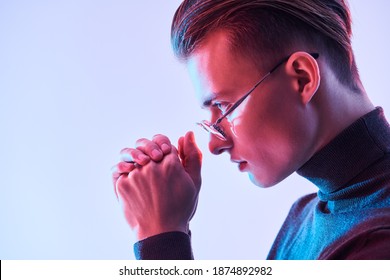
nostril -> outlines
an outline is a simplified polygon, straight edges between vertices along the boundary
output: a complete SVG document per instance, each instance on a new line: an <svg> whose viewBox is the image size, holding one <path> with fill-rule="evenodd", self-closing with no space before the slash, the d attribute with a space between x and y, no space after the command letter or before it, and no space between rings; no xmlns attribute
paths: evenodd
<svg viewBox="0 0 390 280"><path fill-rule="evenodd" d="M222 140L215 136L216 135L211 135L209 142L209 149L211 153L215 155L219 155L228 150L232 148L233 145L231 141L227 139L228 140Z"/></svg>
<svg viewBox="0 0 390 280"><path fill-rule="evenodd" d="M222 149L218 150L215 154L215 155L219 155L223 153L224 151L225 153L225 149Z"/></svg>

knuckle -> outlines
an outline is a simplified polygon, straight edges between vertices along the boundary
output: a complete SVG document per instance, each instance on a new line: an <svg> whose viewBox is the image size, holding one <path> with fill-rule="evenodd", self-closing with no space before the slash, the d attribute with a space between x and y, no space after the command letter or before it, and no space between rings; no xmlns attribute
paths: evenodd
<svg viewBox="0 0 390 280"><path fill-rule="evenodd" d="M135 144L136 144L137 147L140 146L146 145L144 144L151 141L145 138L141 138L137 140Z"/></svg>
<svg viewBox="0 0 390 280"><path fill-rule="evenodd" d="M129 192L129 183L127 178L128 177L123 175L119 177L116 182L116 190L118 193L119 194L124 194Z"/></svg>
<svg viewBox="0 0 390 280"><path fill-rule="evenodd" d="M153 141L164 142L170 142L168 137L162 134L157 134L153 136Z"/></svg>
<svg viewBox="0 0 390 280"><path fill-rule="evenodd" d="M113 173L112 176L113 181L114 185L116 185L120 179L123 175L124 174L118 173Z"/></svg>
<svg viewBox="0 0 390 280"><path fill-rule="evenodd" d="M138 149L130 149L129 152L130 156L134 158L135 158L139 155L144 153L140 150Z"/></svg>
<svg viewBox="0 0 390 280"><path fill-rule="evenodd" d="M171 142L169 138L163 135L159 134L153 137L153 141L157 144L163 149L166 144L165 150L166 148L171 146Z"/></svg>
<svg viewBox="0 0 390 280"><path fill-rule="evenodd" d="M156 150L160 150L160 147L155 143L150 141L146 143L145 144L141 149L141 147L137 147L138 151L140 151L149 156L152 156L153 151Z"/></svg>
<svg viewBox="0 0 390 280"><path fill-rule="evenodd" d="M117 164L117 172L122 173L128 169L129 169L129 163L125 162L121 162Z"/></svg>
<svg viewBox="0 0 390 280"><path fill-rule="evenodd" d="M139 140L137 140L136 144L136 148L139 150L147 150L147 151L151 149L152 148L157 146L153 141L143 138Z"/></svg>
<svg viewBox="0 0 390 280"><path fill-rule="evenodd" d="M179 162L180 164L180 161L178 157L178 156L175 155L171 153L172 154L167 155L164 159L163 161L165 166L166 165L170 166L177 165Z"/></svg>

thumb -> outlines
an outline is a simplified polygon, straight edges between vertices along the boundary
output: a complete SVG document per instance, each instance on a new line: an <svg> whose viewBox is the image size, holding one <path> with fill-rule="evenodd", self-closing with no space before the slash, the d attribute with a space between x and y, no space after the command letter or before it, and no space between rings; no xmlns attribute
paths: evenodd
<svg viewBox="0 0 390 280"><path fill-rule="evenodd" d="M179 139L179 153L183 166L186 171L190 176L195 183L196 187L200 189L201 183L201 174L202 154L196 144L194 134L191 130L191 132L187 132L185 136Z"/></svg>

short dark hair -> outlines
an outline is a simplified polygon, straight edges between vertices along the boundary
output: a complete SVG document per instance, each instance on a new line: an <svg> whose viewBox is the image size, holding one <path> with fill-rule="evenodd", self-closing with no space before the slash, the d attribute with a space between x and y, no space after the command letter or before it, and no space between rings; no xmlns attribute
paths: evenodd
<svg viewBox="0 0 390 280"><path fill-rule="evenodd" d="M288 55L292 51L298 51L295 46L304 44L308 51L320 53L321 57L325 57L340 81L353 89L358 90L360 81L351 44L352 29L349 9L345 0L184 0L177 10L172 23L171 38L174 53L180 60L187 60L212 31L222 29L228 32L232 50L249 56L257 61L262 61L260 67L268 67L283 55Z"/></svg>

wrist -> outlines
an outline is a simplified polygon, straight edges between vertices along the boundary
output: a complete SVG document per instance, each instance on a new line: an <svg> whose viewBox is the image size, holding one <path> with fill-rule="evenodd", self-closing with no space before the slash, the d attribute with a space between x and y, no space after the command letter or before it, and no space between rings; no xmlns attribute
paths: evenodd
<svg viewBox="0 0 390 280"><path fill-rule="evenodd" d="M154 228L142 229L144 228L139 228L137 232L137 239L139 240L143 240L148 238L154 236L161 234L172 232L182 232L186 234L189 234L189 225L187 224L186 226L170 227Z"/></svg>

